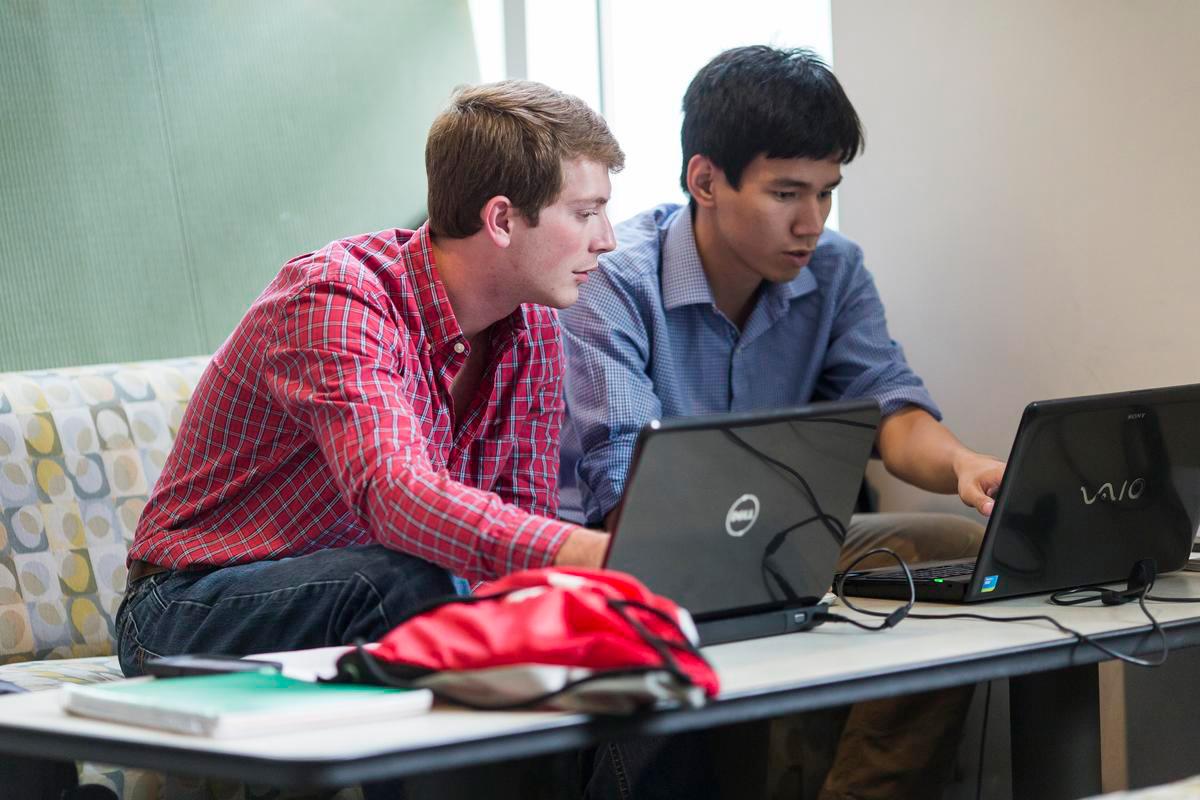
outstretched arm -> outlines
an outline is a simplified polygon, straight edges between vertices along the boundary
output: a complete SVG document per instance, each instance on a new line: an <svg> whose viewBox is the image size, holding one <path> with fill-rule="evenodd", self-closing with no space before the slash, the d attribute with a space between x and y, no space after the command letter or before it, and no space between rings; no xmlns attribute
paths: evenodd
<svg viewBox="0 0 1200 800"><path fill-rule="evenodd" d="M993 457L972 451L961 443L949 429L924 410L913 406L908 406L886 417L881 424L878 435L878 450L889 473L913 485L930 491L948 494L957 493L964 504L973 507L985 516L990 514L994 504L994 496L999 487L1006 464Z"/></svg>

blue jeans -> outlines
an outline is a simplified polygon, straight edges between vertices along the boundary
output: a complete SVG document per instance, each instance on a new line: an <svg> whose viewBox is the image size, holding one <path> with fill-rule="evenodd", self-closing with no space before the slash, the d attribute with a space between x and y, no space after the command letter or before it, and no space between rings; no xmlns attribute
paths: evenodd
<svg viewBox="0 0 1200 800"><path fill-rule="evenodd" d="M450 575L443 569L421 559L376 545L327 549L303 556L207 570L165 572L145 577L129 588L116 617L119 662L126 676L141 675L146 658L189 653L237 655L351 644L357 639L378 640L412 610L438 597L456 594Z"/></svg>
<svg viewBox="0 0 1200 800"><path fill-rule="evenodd" d="M448 572L426 561L376 545L327 549L303 556L207 570L167 572L150 575L129 588L116 617L119 661L125 676L141 675L146 658L187 653L241 655L349 644L359 639L371 641L381 638L414 609L434 599L457 593ZM363 786L364 797L398 800L407 796L401 780Z"/></svg>

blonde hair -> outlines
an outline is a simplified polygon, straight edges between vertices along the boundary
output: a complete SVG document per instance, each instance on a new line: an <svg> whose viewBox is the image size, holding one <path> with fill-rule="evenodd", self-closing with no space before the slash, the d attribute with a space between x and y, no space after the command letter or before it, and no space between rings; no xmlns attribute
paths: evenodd
<svg viewBox="0 0 1200 800"><path fill-rule="evenodd" d="M624 154L602 118L580 99L535 82L511 80L457 89L449 105L434 121L429 132L425 154L428 183L428 209L430 229L434 234L459 239L475 234L482 226L480 211L490 198L504 194L531 225L537 226L539 211L554 202L563 187L563 162L579 158L602 164L615 173L624 166Z"/></svg>

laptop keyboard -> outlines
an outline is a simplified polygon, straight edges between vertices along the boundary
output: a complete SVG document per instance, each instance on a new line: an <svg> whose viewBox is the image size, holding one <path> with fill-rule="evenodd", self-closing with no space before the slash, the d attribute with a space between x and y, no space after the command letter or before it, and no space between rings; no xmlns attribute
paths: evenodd
<svg viewBox="0 0 1200 800"><path fill-rule="evenodd" d="M969 576L974 572L975 562L967 562L924 567L911 570L915 581L929 581L933 580ZM858 573L853 576L855 580L866 581L902 582L906 579L902 570L897 569L867 573Z"/></svg>

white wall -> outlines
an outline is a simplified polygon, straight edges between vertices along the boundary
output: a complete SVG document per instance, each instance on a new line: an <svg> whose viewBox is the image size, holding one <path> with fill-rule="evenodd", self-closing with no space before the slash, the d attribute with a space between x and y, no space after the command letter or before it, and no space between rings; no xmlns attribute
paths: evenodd
<svg viewBox="0 0 1200 800"><path fill-rule="evenodd" d="M862 244L887 306L891 330L942 406L949 424L969 445L1006 457L1023 404L1035 399L1200 381L1200 2L1096 0L907 0L899 4L833 0L835 68L867 127L866 154L847 168L841 195L841 230ZM888 479L882 486L886 508L961 510L955 499L926 496Z"/></svg>

